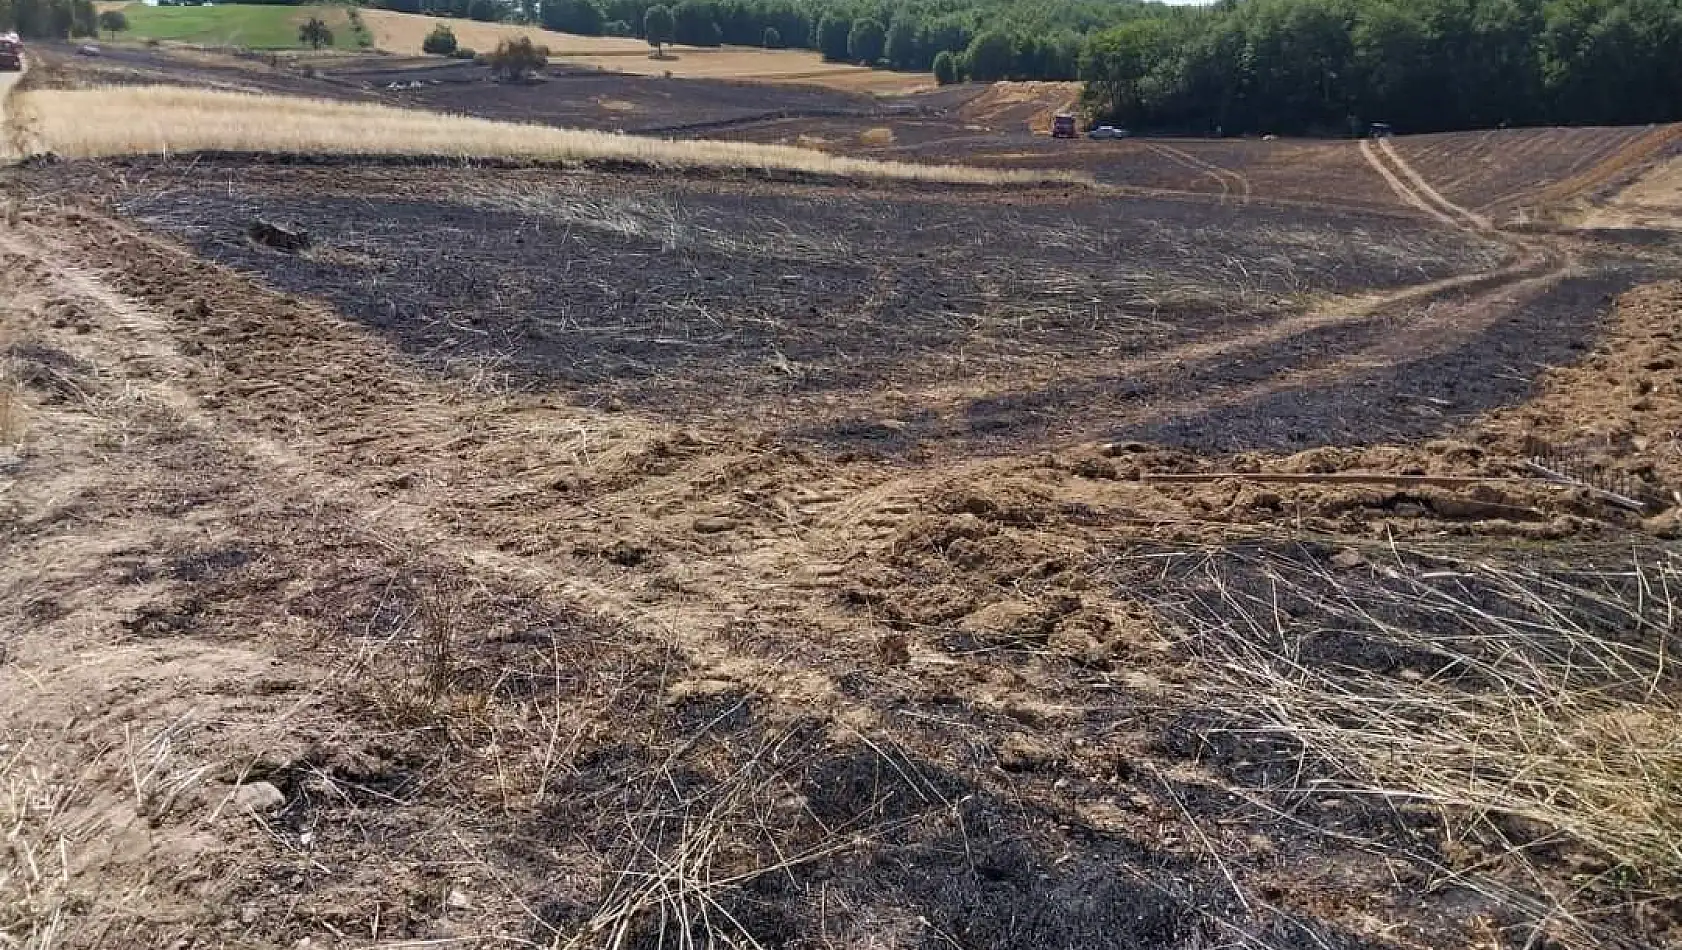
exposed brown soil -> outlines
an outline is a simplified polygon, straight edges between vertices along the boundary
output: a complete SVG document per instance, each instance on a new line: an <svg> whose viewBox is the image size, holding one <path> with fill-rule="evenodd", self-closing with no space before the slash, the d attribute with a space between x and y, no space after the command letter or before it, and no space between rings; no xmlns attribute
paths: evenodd
<svg viewBox="0 0 1682 950"><path fill-rule="evenodd" d="M1157 159L1207 184L1184 198L677 178L562 170L271 166L211 161L50 164L0 175L0 779L0 935L30 947L656 946L1614 948L1682 947L1676 864L1629 847L1620 830L1672 827L1633 804L1538 794L1529 753L1614 761L1622 748L1677 762L1672 580L1682 473L1682 269L1674 243L1616 235L1516 234L1426 214L1403 149L1391 184L1351 145L1337 158L1376 195L1308 208L1318 177L1283 184L1289 143L1079 143ZM1443 739L1401 763L1351 752L1381 730ZM293 255L245 239L253 217L303 226L313 245ZM1502 798L1440 795L1409 761L1495 785ZM1559 731L1502 746L1504 725L1531 714Z"/></svg>

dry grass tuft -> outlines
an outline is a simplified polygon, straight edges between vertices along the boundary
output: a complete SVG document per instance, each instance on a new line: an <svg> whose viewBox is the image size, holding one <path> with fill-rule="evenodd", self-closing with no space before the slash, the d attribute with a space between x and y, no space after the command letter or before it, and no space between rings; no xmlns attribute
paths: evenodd
<svg viewBox="0 0 1682 950"><path fill-rule="evenodd" d="M1487 553L1391 548L1372 550L1359 568L1336 570L1306 551L1258 550L1152 555L1177 581L1148 596L1201 669L1189 682L1212 715L1197 731L1212 746L1237 743L1255 760L1276 759L1253 791L1291 800L1317 795L1366 795L1391 807L1440 810L1450 874L1457 877L1459 841L1473 841L1524 867L1532 850L1551 845L1588 849L1604 880L1636 881L1669 893L1682 881L1682 702L1678 702L1671 639L1682 590L1682 559L1670 552L1572 552L1555 561L1506 562ZM1594 945L1594 925L1574 915L1571 894L1534 913ZM1500 887L1466 870L1469 887Z"/></svg>
<svg viewBox="0 0 1682 950"><path fill-rule="evenodd" d="M895 137L893 130L887 127L879 127L866 130L860 133L859 138L860 143L867 146L885 146L893 144Z"/></svg>
<svg viewBox="0 0 1682 950"><path fill-rule="evenodd" d="M373 105L174 87L142 86L76 90L34 90L14 97L33 121L38 147L72 159L224 151L309 155L387 155L556 161L632 162L673 169L743 169L852 178L981 185L1022 184L1080 180L1058 172L1004 171L854 159L784 146L729 142L667 140L509 123Z"/></svg>
<svg viewBox="0 0 1682 950"><path fill-rule="evenodd" d="M17 446L23 442L28 427L22 398L20 372L15 358L5 357L0 359L0 446Z"/></svg>

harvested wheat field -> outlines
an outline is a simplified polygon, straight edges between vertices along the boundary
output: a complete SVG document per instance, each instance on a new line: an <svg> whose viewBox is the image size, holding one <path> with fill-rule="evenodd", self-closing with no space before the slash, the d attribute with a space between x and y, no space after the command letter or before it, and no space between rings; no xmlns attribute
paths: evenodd
<svg viewBox="0 0 1682 950"><path fill-rule="evenodd" d="M928 74L879 71L853 65L824 62L816 51L735 47L706 48L670 45L664 58L654 59L649 45L639 38L588 37L511 24L494 24L455 19L446 21L463 46L482 51L494 49L500 42L525 36L549 48L553 60L625 74L739 80L748 82L810 84L846 91L890 95L932 88L935 80ZM424 38L441 21L437 18L368 8L362 12L378 49L405 55L420 54Z"/></svg>
<svg viewBox="0 0 1682 950"><path fill-rule="evenodd" d="M371 155L588 162L624 162L671 168L742 169L837 176L977 184L1072 182L1078 177L1069 173L989 170L851 158L781 146L699 141L677 142L442 115L369 103L350 103L170 86L126 86L73 90L33 90L12 96L9 110L36 150L76 158L216 152L238 152L292 155Z"/></svg>
<svg viewBox="0 0 1682 950"><path fill-rule="evenodd" d="M1571 228L1611 193L1659 207L1669 158L1615 131L1544 163L1531 192L1554 197L1522 226L1472 195L1523 190L1507 164L1488 183L1437 181L1412 159L1479 144L1153 140L1078 143L970 165L960 139L916 130L977 121L940 99L915 116L836 116L833 154L561 130L425 112L347 78L284 80L342 91L340 101L232 93L184 67L180 86L96 90L69 60L29 76L7 125L34 157L0 169L0 947L29 948L1244 948L1627 950L1682 947L1682 725L1676 621L1682 577L1682 239L1659 226ZM511 111L516 100L464 84L425 92ZM892 153L945 165L876 164Z"/></svg>

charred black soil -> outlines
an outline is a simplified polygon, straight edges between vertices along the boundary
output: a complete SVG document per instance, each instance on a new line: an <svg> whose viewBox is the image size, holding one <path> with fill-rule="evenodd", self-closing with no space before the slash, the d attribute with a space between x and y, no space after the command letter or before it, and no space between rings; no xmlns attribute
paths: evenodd
<svg viewBox="0 0 1682 950"><path fill-rule="evenodd" d="M1310 308L1361 307L1357 296L1488 268L1506 252L1496 243L1426 228L1406 219L1138 198L1106 199L1082 193L1025 200L1000 194L666 184L654 192L624 176L539 173L454 172L449 201L421 197L437 175L412 169L379 173L224 169L210 185L202 167L184 176L161 168L140 187L112 191L117 207L215 260L331 305L375 328L428 365L505 372L521 384L594 404L624 403L687 422L746 418L845 448L861 417L883 420L909 450L949 444L974 450L1149 432L1167 442L1218 450L1301 448L1365 433L1364 441L1425 434L1522 394L1535 367L1585 345L1599 303L1577 292L1539 299L1524 317L1548 332L1516 347L1534 347L1528 367L1500 347L1468 345L1327 389L1328 397L1292 384L1289 377L1394 341L1421 307L1454 306L1454 294L1358 317L1309 320ZM304 254L283 254L248 242L245 225L257 218L297 223L317 242ZM1236 405L1203 422L1154 420L1231 392ZM1446 399L1452 413L1421 412L1419 397ZM1292 412L1244 410L1264 400L1286 401ZM1287 392L1263 392L1277 378Z"/></svg>

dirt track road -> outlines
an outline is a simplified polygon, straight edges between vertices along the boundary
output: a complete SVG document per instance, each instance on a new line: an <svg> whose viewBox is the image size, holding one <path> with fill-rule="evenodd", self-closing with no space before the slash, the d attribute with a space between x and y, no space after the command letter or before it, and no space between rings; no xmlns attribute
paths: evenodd
<svg viewBox="0 0 1682 950"><path fill-rule="evenodd" d="M24 74L20 72L0 72L0 160L8 160L14 157L13 153L16 149L7 108L12 88Z"/></svg>

